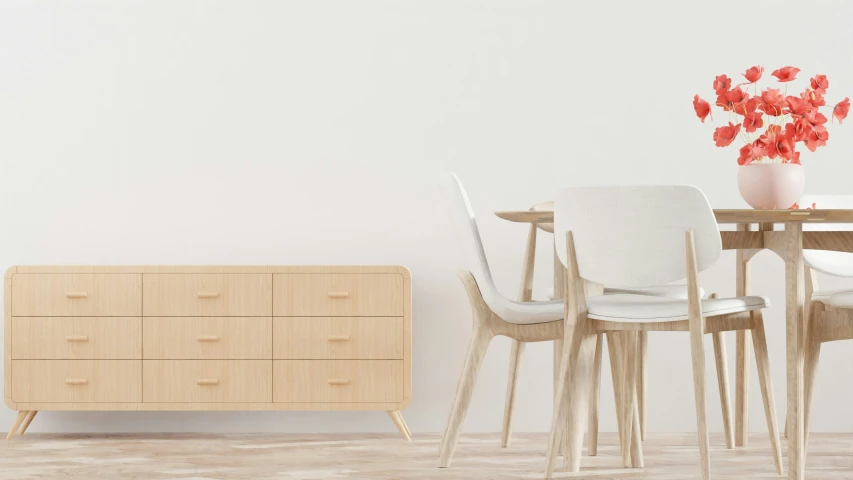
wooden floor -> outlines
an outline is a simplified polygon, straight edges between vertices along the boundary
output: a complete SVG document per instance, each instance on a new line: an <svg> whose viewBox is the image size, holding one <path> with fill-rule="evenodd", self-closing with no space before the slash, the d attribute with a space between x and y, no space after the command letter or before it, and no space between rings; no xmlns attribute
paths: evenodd
<svg viewBox="0 0 853 480"><path fill-rule="evenodd" d="M547 434L514 434L511 448L500 449L500 434L462 435L451 469L438 469L438 435L414 435L413 442L407 444L396 435L281 435L259 434L219 435L203 434L115 435L57 435L29 434L0 444L0 479L159 480L214 480L362 479L379 480L402 479L542 479ZM641 470L621 469L615 434L602 434L598 457L584 457L581 474L558 473L557 478L681 480L700 478L695 435L651 435L645 445L646 468ZM725 450L721 436L712 436L712 473L715 480L780 479L774 472L768 442L764 436L754 435L748 449ZM813 434L806 476L809 480L853 479L853 434Z"/></svg>

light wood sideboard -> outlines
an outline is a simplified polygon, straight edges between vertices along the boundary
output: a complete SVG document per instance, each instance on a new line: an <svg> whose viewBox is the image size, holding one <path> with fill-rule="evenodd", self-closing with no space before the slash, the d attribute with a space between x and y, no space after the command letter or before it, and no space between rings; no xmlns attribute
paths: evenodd
<svg viewBox="0 0 853 480"><path fill-rule="evenodd" d="M7 439L26 430L38 411L313 410L385 410L407 441L411 435L401 413L411 400L411 273L403 266L21 266L9 268L5 276L4 329L4 394L6 406L19 412Z"/></svg>

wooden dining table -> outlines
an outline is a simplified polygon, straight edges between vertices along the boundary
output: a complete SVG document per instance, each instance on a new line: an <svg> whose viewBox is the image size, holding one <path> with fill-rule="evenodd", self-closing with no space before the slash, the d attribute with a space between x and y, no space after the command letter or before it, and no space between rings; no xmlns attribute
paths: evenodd
<svg viewBox="0 0 853 480"><path fill-rule="evenodd" d="M804 416L804 339L807 308L805 269L802 249L853 252L853 231L837 230L825 225L818 231L803 226L812 223L853 223L853 209L775 210L728 209L714 210L718 224L735 224L736 230L720 231L723 250L736 250L736 296L750 295L750 259L758 252L766 249L775 252L785 263L786 307L786 336L788 479L805 479ZM736 338L735 441L737 446L746 446L748 442L748 372L750 331L739 331ZM505 220L530 224L554 223L554 211L495 211L497 216ZM561 298L564 287L564 268L555 255L554 298ZM581 451L575 451L575 459L581 455Z"/></svg>

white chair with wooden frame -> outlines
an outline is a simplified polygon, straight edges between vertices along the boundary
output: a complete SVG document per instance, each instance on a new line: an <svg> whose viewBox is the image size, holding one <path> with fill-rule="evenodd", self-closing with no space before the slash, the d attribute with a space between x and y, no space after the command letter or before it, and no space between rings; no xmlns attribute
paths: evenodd
<svg viewBox="0 0 853 480"><path fill-rule="evenodd" d="M806 299L808 306L806 325L804 369L805 432L807 445L810 431L810 418L816 373L822 344L828 342L853 339L853 289L836 291L823 291L819 289L817 278L818 272L831 276L853 278L853 254L819 250L803 250L803 258L806 268ZM853 195L808 195L803 197L799 203L803 206L815 204L822 209L831 208L846 209L853 208ZM853 224L834 224L812 223L803 228L813 230L853 230Z"/></svg>
<svg viewBox="0 0 853 480"><path fill-rule="evenodd" d="M467 269L458 272L467 292L473 315L473 330L454 401L440 445L440 467L448 467L451 462L473 391L479 369L491 339L497 335L503 335L523 343L563 339L564 310L563 301L517 302L508 299L499 293L493 281L472 208L462 185L456 175L448 174L444 182L453 224L462 247Z"/></svg>
<svg viewBox="0 0 853 480"><path fill-rule="evenodd" d="M619 344L623 365L629 366L635 357L638 331L689 331L702 478L710 479L709 445L706 419L704 334L751 329L770 439L777 472L782 473L781 449L761 310L769 305L767 298L755 296L701 299L697 273L711 267L719 258L722 248L718 226L708 200L698 188L687 186L638 186L634 187L581 187L560 189L555 204L555 242L560 259L565 266L567 279L565 297L566 320L563 355L555 396L554 410L546 463L546 478L551 478L556 465L558 448L566 425L566 460L570 473L579 471L583 424L587 414L589 378L597 335L602 332L608 336L611 346ZM630 466L633 453L642 451L630 419L636 408L635 369L624 367L619 409L622 424L623 466ZM685 279L688 286L687 300L632 294L589 296L590 285L659 285Z"/></svg>
<svg viewBox="0 0 853 480"><path fill-rule="evenodd" d="M730 449L735 448L734 435L730 407L730 398L724 338L721 332L713 337L726 445ZM514 407L525 342L512 340L501 445L505 448L510 445ZM591 456L597 455L598 438L598 404L601 373L601 363L604 335L600 334L597 339L593 368L593 384L590 389L590 404L587 441L587 454ZM541 230L553 234L554 223L547 223L530 224L524 257L519 294L519 302L532 301L532 289L537 231ZM647 370L646 365L648 332L639 332L639 340L636 366L637 370L636 374L640 436L642 440L646 440L647 380ZM687 285L665 285L632 288L604 286L603 294L629 293L687 299ZM536 203L529 209L533 211L554 211L554 201ZM555 357L555 379L559 366L559 353ZM551 289L548 293L549 300L555 298ZM705 295L704 290L700 290L701 296Z"/></svg>

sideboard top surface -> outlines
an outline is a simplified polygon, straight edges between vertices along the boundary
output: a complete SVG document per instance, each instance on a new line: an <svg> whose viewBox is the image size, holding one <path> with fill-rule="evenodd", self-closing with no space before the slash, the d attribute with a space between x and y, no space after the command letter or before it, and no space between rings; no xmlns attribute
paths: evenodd
<svg viewBox="0 0 853 480"><path fill-rule="evenodd" d="M291 274L347 273L373 274L400 273L404 278L411 278L411 274L407 267L396 265L351 265L347 266L335 265L262 265L246 266L228 265L218 266L202 265L170 266L76 266L13 266L6 271L5 278L9 278L16 273L25 274L52 274L61 273L84 274L100 273L104 274L139 273L143 274L164 273L229 273L233 274L246 273Z"/></svg>

